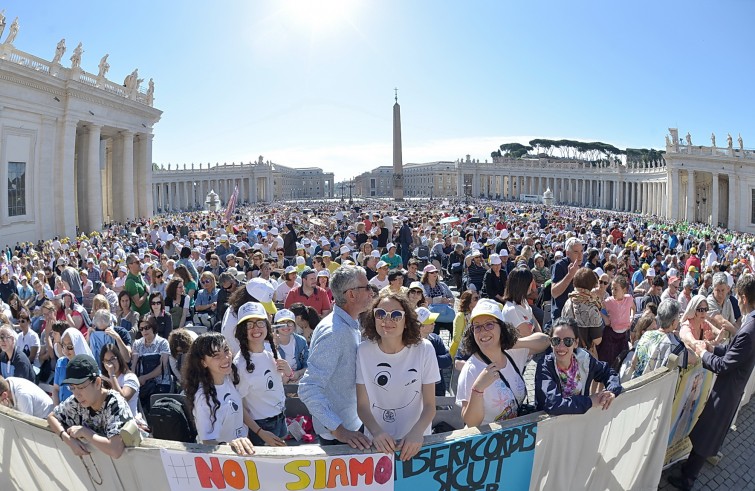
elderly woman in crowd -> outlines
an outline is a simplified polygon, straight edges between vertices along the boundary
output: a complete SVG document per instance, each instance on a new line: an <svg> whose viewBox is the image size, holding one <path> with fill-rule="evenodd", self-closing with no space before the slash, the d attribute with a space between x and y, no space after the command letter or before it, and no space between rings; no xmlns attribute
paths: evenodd
<svg viewBox="0 0 755 491"><path fill-rule="evenodd" d="M17 346L17 335L10 325L7 324L0 326L0 373L4 378L13 377L19 377L34 382L36 377L32 364L26 354Z"/></svg>
<svg viewBox="0 0 755 491"><path fill-rule="evenodd" d="M77 329L68 327L60 337L60 356L57 361L55 368L54 374L52 396L53 401L56 406L61 402L65 400L73 394L69 388L63 381L66 377L66 369L69 361L76 355L87 355L93 358L92 352L88 344L82 334ZM65 323L57 323L53 327L53 331L60 331L60 326Z"/></svg>
<svg viewBox="0 0 755 491"><path fill-rule="evenodd" d="M710 308L706 297L702 295L695 295L690 301L682 317L681 323L680 334L681 339L689 350L694 351L695 342L703 340L715 344L719 344L723 339L722 331L715 326L711 320L709 313Z"/></svg>
<svg viewBox="0 0 755 491"><path fill-rule="evenodd" d="M545 266L545 261L544 256L539 253L534 256L534 266L531 270L536 283L538 287L542 287L545 282L551 279L551 272L549 268Z"/></svg>
<svg viewBox="0 0 755 491"><path fill-rule="evenodd" d="M680 338L675 332L679 326L679 319L681 310L678 302L672 299L666 299L659 304L655 321L658 329L646 330L636 345L631 365L632 379L666 365L671 354L681 357L686 355L686 349ZM679 359L679 366L685 367L687 360ZM694 353L689 352L693 360L695 359Z"/></svg>
<svg viewBox="0 0 755 491"><path fill-rule="evenodd" d="M424 289L424 295L430 311L440 314L437 322L452 323L455 316L453 307L455 299L450 289L444 282L439 280L439 273L437 268L433 264L428 264L423 270L423 276L421 282Z"/></svg>
<svg viewBox="0 0 755 491"><path fill-rule="evenodd" d="M579 326L574 319L562 316L554 323L550 340L553 350L545 355L538 363L535 379L535 397L538 410L543 410L552 415L573 414L583 414L593 407L599 407L604 410L609 408L614 398L620 394L622 390L618 375L607 363L597 360L587 351L577 346ZM591 395L589 390L595 381L604 385L605 389Z"/></svg>
<svg viewBox="0 0 755 491"><path fill-rule="evenodd" d="M483 425L514 418L520 414L527 395L526 385L522 376L525 365L531 355L546 350L548 346L548 335L541 333L536 333L520 338L516 327L505 321L500 304L488 299L481 299L471 313L469 326L463 336L463 350L470 355L459 375L456 403L462 408L462 417L467 427Z"/></svg>
<svg viewBox="0 0 755 491"><path fill-rule="evenodd" d="M215 276L210 271L204 271L200 277L200 282L201 288L198 292L194 308L195 312L193 318L194 324L203 326L209 329L215 324L216 320L217 299L219 291L216 284Z"/></svg>
<svg viewBox="0 0 755 491"><path fill-rule="evenodd" d="M712 321L717 328L727 331L727 338L736 334L740 322L736 319L730 295L730 290L729 281L727 276L724 272L720 272L713 275L711 292L708 294L706 299L709 307L709 314Z"/></svg>

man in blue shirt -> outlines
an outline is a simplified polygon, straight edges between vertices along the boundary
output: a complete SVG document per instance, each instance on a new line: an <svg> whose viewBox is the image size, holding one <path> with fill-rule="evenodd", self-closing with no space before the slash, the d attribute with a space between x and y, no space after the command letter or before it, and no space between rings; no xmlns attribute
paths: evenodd
<svg viewBox="0 0 755 491"><path fill-rule="evenodd" d="M356 386L356 361L357 347L361 340L359 316L372 305L373 297L364 269L356 266L341 266L333 272L330 282L335 304L332 312L321 320L312 335L307 370L299 384L298 394L309 410L321 445L345 443L356 449L368 449L372 443L360 430L362 424L357 413Z"/></svg>
<svg viewBox="0 0 755 491"><path fill-rule="evenodd" d="M565 247L566 256L554 264L552 268L552 278L551 295L553 300L552 305L552 312L551 316L554 321L561 316L561 310L573 289L572 281L578 269L582 266L583 260L583 245L580 240L575 237L572 237L566 240Z"/></svg>

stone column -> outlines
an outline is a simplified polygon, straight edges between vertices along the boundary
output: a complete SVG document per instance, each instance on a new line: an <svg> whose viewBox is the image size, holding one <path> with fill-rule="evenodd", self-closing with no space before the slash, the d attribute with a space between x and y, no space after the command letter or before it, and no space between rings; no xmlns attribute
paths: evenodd
<svg viewBox="0 0 755 491"><path fill-rule="evenodd" d="M136 198L134 186L134 133L130 131L125 130L121 132L120 137L123 143L122 168L123 169L122 180L123 194L121 203L123 220L132 220L135 216L135 204Z"/></svg>
<svg viewBox="0 0 755 491"><path fill-rule="evenodd" d="M274 189L272 175L269 173L266 179L266 187L265 194L266 192L265 201L270 202L274 201Z"/></svg>
<svg viewBox="0 0 755 491"><path fill-rule="evenodd" d="M56 213L58 217L57 229L60 236L72 238L76 237L75 205L75 187L74 176L76 131L77 121L63 121L60 127L59 138L57 145L62 160L59 166L53 166L57 175L59 184L56 195L58 196Z"/></svg>
<svg viewBox="0 0 755 491"><path fill-rule="evenodd" d="M137 137L139 142L138 148L137 167L137 186L140 191L140 198L137 204L137 212L139 217L150 217L154 208L152 193L144 192L152 187L153 177L152 159L153 151L153 141L154 135L146 133L139 133Z"/></svg>
<svg viewBox="0 0 755 491"><path fill-rule="evenodd" d="M687 170L688 178L687 195L686 220L691 223L695 221L695 175L693 170Z"/></svg>
<svg viewBox="0 0 755 491"><path fill-rule="evenodd" d="M719 174L716 172L712 172L712 182L711 205L711 215L712 213L711 225L715 227L719 222Z"/></svg>
<svg viewBox="0 0 755 491"><path fill-rule="evenodd" d="M733 174L729 174L728 199L729 204L728 211L728 219L727 228L735 230L738 230L737 204L741 199L738 187L738 177Z"/></svg>
<svg viewBox="0 0 755 491"><path fill-rule="evenodd" d="M87 229L82 232L88 233L94 230L100 231L102 227L103 217L102 182L101 176L100 161L100 144L101 126L93 124L88 124L88 143L86 173Z"/></svg>

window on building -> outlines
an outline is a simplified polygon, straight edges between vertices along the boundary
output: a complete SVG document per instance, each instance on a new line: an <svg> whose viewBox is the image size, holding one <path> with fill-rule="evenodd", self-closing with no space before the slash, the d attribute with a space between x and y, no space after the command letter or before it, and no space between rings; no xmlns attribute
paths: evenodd
<svg viewBox="0 0 755 491"><path fill-rule="evenodd" d="M26 162L8 162L8 215L12 217L26 215L25 184Z"/></svg>

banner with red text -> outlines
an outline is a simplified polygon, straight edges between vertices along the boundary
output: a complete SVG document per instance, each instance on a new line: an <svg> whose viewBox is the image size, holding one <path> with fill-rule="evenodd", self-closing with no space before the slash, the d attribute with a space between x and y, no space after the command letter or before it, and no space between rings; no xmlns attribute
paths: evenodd
<svg viewBox="0 0 755 491"><path fill-rule="evenodd" d="M392 455L378 454L368 454L321 457L276 458L252 456L243 457L185 452L161 449L161 455L164 470L172 491L192 491L224 489L265 490L313 490L317 489L340 490L369 490L390 491L394 489L394 461Z"/></svg>

